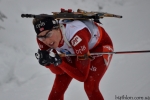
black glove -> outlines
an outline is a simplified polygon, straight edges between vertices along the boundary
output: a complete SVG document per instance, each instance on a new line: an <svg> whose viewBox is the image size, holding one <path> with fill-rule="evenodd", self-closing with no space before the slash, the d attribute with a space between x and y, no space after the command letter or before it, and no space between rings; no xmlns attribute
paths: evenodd
<svg viewBox="0 0 150 100"><path fill-rule="evenodd" d="M51 65L49 64L54 64L54 66L57 66L62 63L61 57L57 54L56 53L54 57L50 56L48 51L38 49L38 53L35 53L35 55L41 65L46 66Z"/></svg>

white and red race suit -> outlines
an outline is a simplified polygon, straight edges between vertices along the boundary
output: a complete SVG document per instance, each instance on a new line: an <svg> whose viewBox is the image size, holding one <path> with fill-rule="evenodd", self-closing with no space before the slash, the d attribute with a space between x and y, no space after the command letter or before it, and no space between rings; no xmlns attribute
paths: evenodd
<svg viewBox="0 0 150 100"><path fill-rule="evenodd" d="M88 59L82 60L76 58L78 57L68 56L62 59L62 63L58 66L56 67L53 65L46 66L46 68L49 68L52 72L56 74L55 80L50 94L48 100L64 100L64 94L71 81L73 78L79 81L84 82L84 89L89 99L90 100L102 100L104 99L99 89L99 83L101 79L106 71L108 67L112 57L112 54L106 54L104 55L94 55L92 60ZM78 56L98 52L112 52L113 50L113 44L109 36L106 32L103 27L96 23L91 21L80 21L76 20L74 21L73 21L62 24L63 30L61 28L61 33L62 38L59 44L58 48L56 48L56 50L62 53L69 54L75 54ZM37 41L41 50L46 50L50 48L37 39ZM69 43L65 42L68 41Z"/></svg>

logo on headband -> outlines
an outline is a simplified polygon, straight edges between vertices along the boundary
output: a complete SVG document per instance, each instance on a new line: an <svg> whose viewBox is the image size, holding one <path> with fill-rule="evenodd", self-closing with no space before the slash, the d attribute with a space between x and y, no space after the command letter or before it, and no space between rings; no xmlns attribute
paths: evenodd
<svg viewBox="0 0 150 100"><path fill-rule="evenodd" d="M45 22L41 22L40 20L40 23L36 25L36 29L37 28L42 28L40 27L45 25ZM39 30L41 31L42 29Z"/></svg>
<svg viewBox="0 0 150 100"><path fill-rule="evenodd" d="M37 35L43 31L46 30L51 30L52 29L54 25L52 21L54 20L51 19L43 19L39 21L34 25L35 30L37 34Z"/></svg>

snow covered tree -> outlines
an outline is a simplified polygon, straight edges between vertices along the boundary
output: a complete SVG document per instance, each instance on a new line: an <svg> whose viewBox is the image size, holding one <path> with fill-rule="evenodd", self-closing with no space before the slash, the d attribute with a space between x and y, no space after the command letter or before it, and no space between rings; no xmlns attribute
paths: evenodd
<svg viewBox="0 0 150 100"><path fill-rule="evenodd" d="M8 18L0 11L0 21L4 21L4 18ZM0 26L0 29L4 29L4 27Z"/></svg>
<svg viewBox="0 0 150 100"><path fill-rule="evenodd" d="M8 18L0 11L0 20L3 21L4 21L4 18Z"/></svg>

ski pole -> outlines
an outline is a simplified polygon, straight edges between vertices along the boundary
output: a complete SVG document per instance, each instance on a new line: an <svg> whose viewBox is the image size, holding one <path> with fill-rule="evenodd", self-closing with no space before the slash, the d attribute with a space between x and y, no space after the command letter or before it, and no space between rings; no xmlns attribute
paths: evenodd
<svg viewBox="0 0 150 100"><path fill-rule="evenodd" d="M129 54L142 53L150 53L150 50L143 50L139 51L124 51L110 52L102 52L94 53L90 53L91 57L93 55L98 55L111 54ZM70 56L78 56L75 54L60 54L61 57Z"/></svg>

